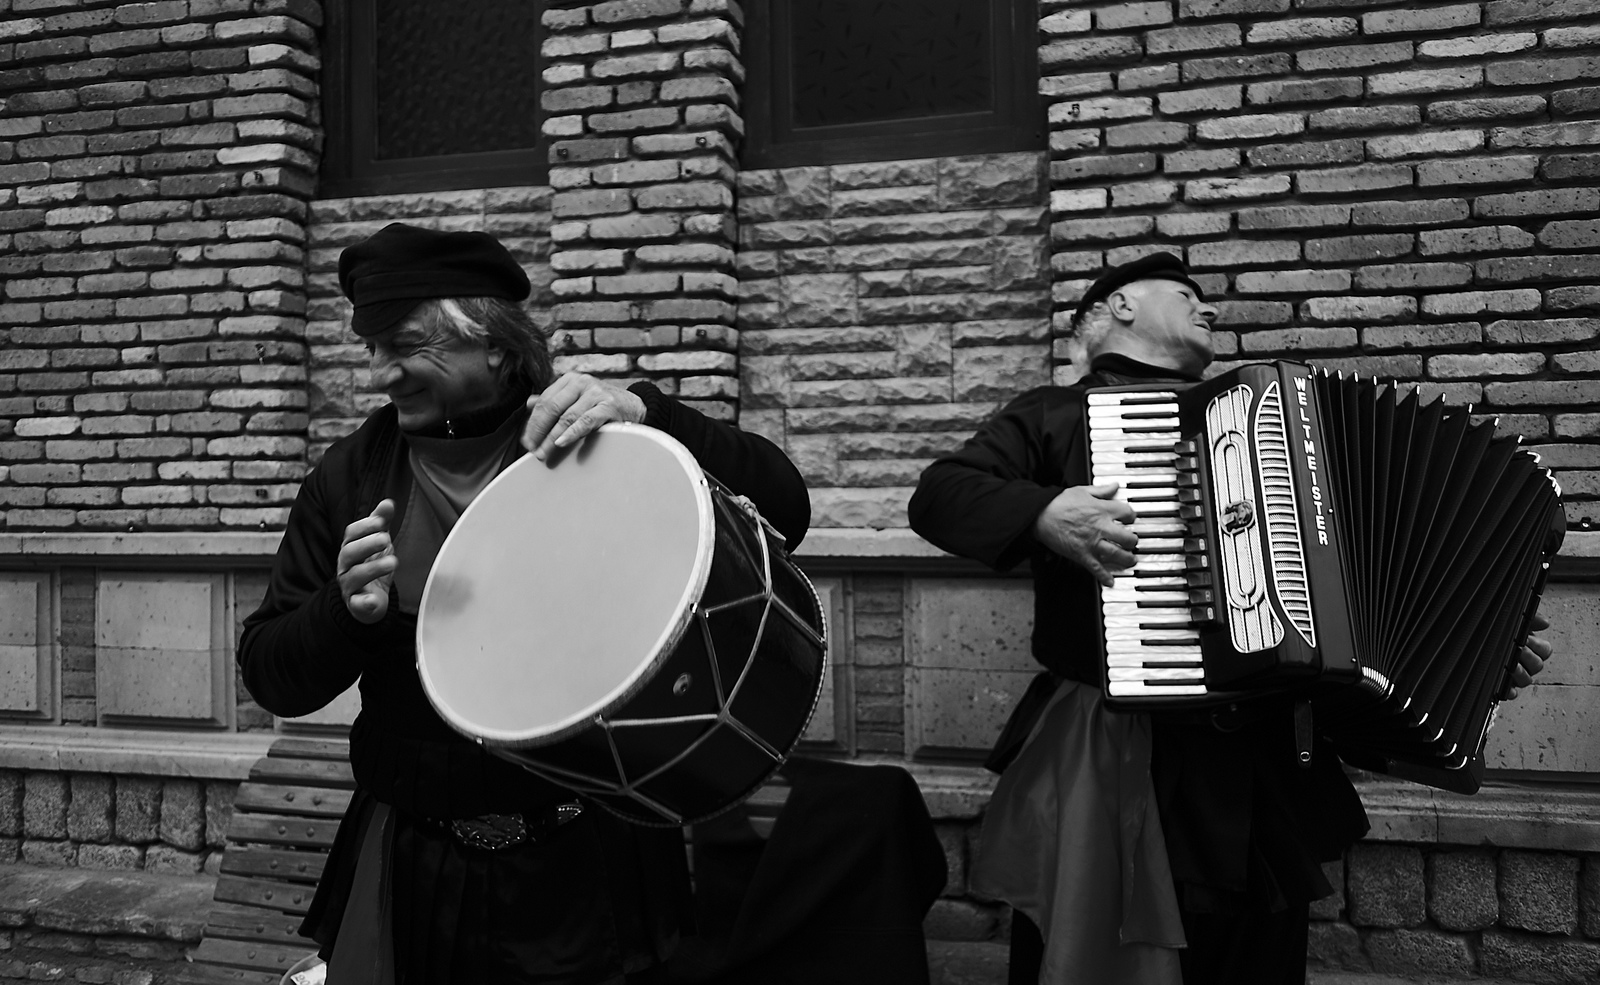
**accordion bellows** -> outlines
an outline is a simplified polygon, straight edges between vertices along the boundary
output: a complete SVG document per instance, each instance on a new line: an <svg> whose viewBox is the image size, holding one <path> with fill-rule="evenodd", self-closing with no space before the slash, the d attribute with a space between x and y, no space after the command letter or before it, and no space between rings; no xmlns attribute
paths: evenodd
<svg viewBox="0 0 1600 985"><path fill-rule="evenodd" d="M1088 392L1087 428L1095 482L1117 481L1137 514L1139 561L1100 596L1108 699L1114 707L1150 709L1225 705L1285 691L1312 703L1317 730L1331 739L1346 762L1451 789L1474 791L1481 777L1483 743L1566 527L1559 488L1534 455L1467 409L1424 400L1413 386L1312 372L1297 363L1245 366L1198 384L1104 388Z"/></svg>

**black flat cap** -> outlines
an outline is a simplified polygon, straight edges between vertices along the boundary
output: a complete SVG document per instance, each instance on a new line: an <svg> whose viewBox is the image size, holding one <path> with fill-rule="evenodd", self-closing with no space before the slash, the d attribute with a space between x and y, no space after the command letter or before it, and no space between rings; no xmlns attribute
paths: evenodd
<svg viewBox="0 0 1600 985"><path fill-rule="evenodd" d="M365 240L342 251L339 264L339 284L354 306L352 328L358 336L370 336L384 331L403 321L422 300L445 297L496 297L518 302L529 296L532 287L524 271L508 250L493 237L483 232L442 232L393 222Z"/></svg>
<svg viewBox="0 0 1600 985"><path fill-rule="evenodd" d="M1078 325L1096 303L1103 301L1118 288L1139 280L1154 279L1172 280L1188 286L1204 301L1204 293L1198 284L1190 278L1185 263L1170 252L1157 252L1107 270L1088 288L1075 311L1073 318L1074 326Z"/></svg>

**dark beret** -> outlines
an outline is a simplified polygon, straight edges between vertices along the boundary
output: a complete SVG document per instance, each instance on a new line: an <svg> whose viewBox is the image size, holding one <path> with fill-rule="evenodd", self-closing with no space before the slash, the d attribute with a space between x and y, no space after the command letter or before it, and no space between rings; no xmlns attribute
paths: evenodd
<svg viewBox="0 0 1600 985"><path fill-rule="evenodd" d="M1136 281L1150 279L1163 279L1172 280L1188 286L1204 301L1204 293L1197 283L1190 278L1185 263L1170 252L1157 252L1106 270L1086 291L1074 313L1073 324L1078 325L1096 303L1106 300L1115 290Z"/></svg>
<svg viewBox="0 0 1600 985"><path fill-rule="evenodd" d="M444 297L496 297L519 302L530 295L530 283L520 264L498 240L483 232L442 232L393 222L365 240L342 251L339 263L339 286L353 304L352 328L360 337L380 333L403 321L422 300Z"/></svg>

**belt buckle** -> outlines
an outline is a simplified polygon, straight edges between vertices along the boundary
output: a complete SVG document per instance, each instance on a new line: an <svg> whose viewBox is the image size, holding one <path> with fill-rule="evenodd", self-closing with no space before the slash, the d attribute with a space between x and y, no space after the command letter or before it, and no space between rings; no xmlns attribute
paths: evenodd
<svg viewBox="0 0 1600 985"><path fill-rule="evenodd" d="M487 851L500 851L523 844L529 837L528 826L520 814L488 814L475 818L453 820L449 822L450 831L457 841L467 847Z"/></svg>

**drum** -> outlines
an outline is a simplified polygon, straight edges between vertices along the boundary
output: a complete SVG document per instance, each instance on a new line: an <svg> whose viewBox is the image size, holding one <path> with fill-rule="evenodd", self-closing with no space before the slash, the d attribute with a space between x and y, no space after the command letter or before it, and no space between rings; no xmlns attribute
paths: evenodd
<svg viewBox="0 0 1600 985"><path fill-rule="evenodd" d="M710 817L741 801L769 778L799 741L817 704L825 667L825 623L816 592L749 501L733 495L705 474L682 444L657 429L608 423L570 452L548 464L526 455L495 478L464 512L439 551L421 598L417 636L418 668L427 696L446 723L492 752L641 824L679 825Z"/></svg>

